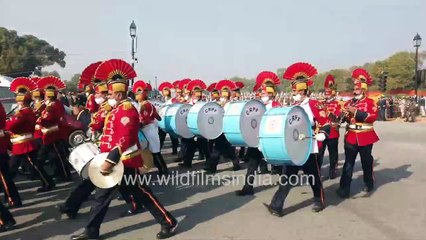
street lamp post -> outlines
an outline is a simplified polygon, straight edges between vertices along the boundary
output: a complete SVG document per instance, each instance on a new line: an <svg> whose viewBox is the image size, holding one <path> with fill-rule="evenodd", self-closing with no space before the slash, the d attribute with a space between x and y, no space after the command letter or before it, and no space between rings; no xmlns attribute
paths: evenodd
<svg viewBox="0 0 426 240"><path fill-rule="evenodd" d="M413 44L416 49L415 62L415 75L414 80L415 78L415 100L417 104L418 96L418 89L419 85L418 76L418 50L421 45L421 43L422 39L418 33L417 33L413 40Z"/></svg>
<svg viewBox="0 0 426 240"><path fill-rule="evenodd" d="M134 69L135 61L135 47L136 29L136 25L134 21L132 21L132 22L129 29L131 38L132 40L131 55L132 53L132 66ZM130 86L133 86L134 80L132 78Z"/></svg>

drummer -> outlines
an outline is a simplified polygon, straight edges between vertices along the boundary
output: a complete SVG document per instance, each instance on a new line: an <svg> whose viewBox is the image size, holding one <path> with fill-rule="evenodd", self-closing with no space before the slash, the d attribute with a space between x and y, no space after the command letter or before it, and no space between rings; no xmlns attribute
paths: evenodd
<svg viewBox="0 0 426 240"><path fill-rule="evenodd" d="M194 137L189 139L182 138L182 142L181 151L184 151L182 156L184 161L178 165L187 168L192 168L192 163L195 153L197 147L199 152L198 160L203 160L205 155L208 161L210 157L208 146L208 140L199 136L195 142ZM180 88L185 90L187 92L191 93L191 97L188 102L189 104L193 105L202 100L202 93L206 88L206 84L202 80L196 79L189 82L188 86L184 86L181 80Z"/></svg>
<svg viewBox="0 0 426 240"><path fill-rule="evenodd" d="M265 104L267 109L274 107L280 107L279 103L275 102L274 100L276 92L276 86L280 84L280 79L274 72L264 71L259 73L256 79L256 83L253 91L260 94L259 96L264 104ZM248 167L245 180L245 184L241 190L236 191L237 196L254 195L254 182L255 172L259 166L262 173L268 172L267 165L264 159L263 160L263 155L258 148L249 147L245 157L248 163Z"/></svg>
<svg viewBox="0 0 426 240"><path fill-rule="evenodd" d="M188 104L191 99L191 90L190 92L187 88L188 85L191 81L191 79L187 79L189 78L181 80L179 82L179 89L183 90L182 91L183 97L186 102L187 102Z"/></svg>
<svg viewBox="0 0 426 240"><path fill-rule="evenodd" d="M232 90L231 97L231 101L239 101L243 100L241 96L241 90L244 86L244 83L239 81L235 82L234 82L236 87L233 89ZM240 147L238 155L239 160L240 159L244 160L247 158L244 158L246 149L245 147Z"/></svg>
<svg viewBox="0 0 426 240"><path fill-rule="evenodd" d="M337 175L336 169L338 164L338 151L339 133L340 123L339 125L341 111L341 107L339 103L336 99L336 86L333 75L328 75L325 80L324 84L325 92L325 99L324 104L328 118L332 124L330 129L330 133L329 137L322 142L319 142L319 157L318 155L320 169L322 166L325 150L328 147L330 164L329 165L329 179L335 179Z"/></svg>
<svg viewBox="0 0 426 240"><path fill-rule="evenodd" d="M109 102L113 109L107 117L101 141L100 149L102 153L109 153L102 165L100 170L103 175L107 176L113 172L115 165L122 161L124 165L124 174L133 178L138 177L138 173L137 168L143 167L143 161L138 140L139 119L140 117L138 111L127 98L128 80L136 77L136 74L129 64L117 59L114 59L104 62L99 66L96 72L96 78L104 80L108 83L109 95ZM91 239L95 239L99 238L100 232L100 228L112 199L119 188L124 188L135 197L136 201L142 203L150 212L161 226L161 230L157 235L157 239L163 239L171 237L174 233L174 229L177 225L177 221L162 205L153 194L151 189L139 180L137 185L132 184L128 185L123 183L114 186L108 189L96 188L95 204L92 209L90 218L83 233L70 237L74 240ZM112 134L115 136L111 139Z"/></svg>
<svg viewBox="0 0 426 240"><path fill-rule="evenodd" d="M210 101L213 102L219 102L220 98L220 94L218 90L216 88L217 83L216 82L211 84L207 87L207 91L210 92Z"/></svg>
<svg viewBox="0 0 426 240"><path fill-rule="evenodd" d="M330 123L326 115L325 110L320 103L316 100L311 99L307 96L308 92L308 86L312 83L311 79L318 73L315 67L308 63L296 63L287 68L283 76L284 79L291 81L294 88L293 97L295 101L301 103L298 105L303 108L308 115L313 129L315 129L315 134L310 156L303 166L295 166L289 165L284 168L282 173L280 182L281 184L272 199L270 204L264 204L272 215L282 217L283 215L283 209L284 202L292 186L286 181L292 177L297 177L299 170L303 170L305 174L314 177L314 181L309 182L313 190L314 196L314 203L312 209L315 212L319 212L323 210L324 206L324 192L321 180L321 176L318 161L318 148L317 141L324 141L330 130Z"/></svg>
<svg viewBox="0 0 426 240"><path fill-rule="evenodd" d="M175 95L172 101L176 103L181 103L186 102L183 96L183 93L181 88L180 87L180 80L177 80L173 82L173 86L175 91Z"/></svg>
<svg viewBox="0 0 426 240"><path fill-rule="evenodd" d="M161 153L160 146L160 141L158 131L158 127L155 123L156 120L161 120L161 118L157 112L154 105L148 101L148 97L149 93L153 88L148 84L142 80L134 82L132 91L135 95L135 99L139 104L139 108L138 110L140 115L139 122L143 132L149 144L148 145L149 149L153 156L154 163L158 170L160 175L167 175L169 174L167 166L165 162Z"/></svg>
<svg viewBox="0 0 426 240"><path fill-rule="evenodd" d="M233 171L237 171L241 169L239 164L239 160L236 156L235 152L235 148L230 144L223 133L219 137L211 141L211 158L206 160L206 168L204 169L207 173L212 174L217 173L217 166L219 162L220 156L231 160L233 165ZM221 95L220 105L225 108L225 107L229 106L230 101L231 97L231 90L237 88L234 82L230 80L221 80L216 84L216 88L220 91Z"/></svg>
<svg viewBox="0 0 426 240"><path fill-rule="evenodd" d="M171 90L175 87L169 82L164 82L159 85L159 90L161 93L163 97L164 106L170 105L175 103L177 102L176 98L172 98L171 95ZM176 155L179 142L178 138L174 137L169 134L172 144L172 155ZM161 129L159 128L160 148L163 148L163 146L167 133Z"/></svg>

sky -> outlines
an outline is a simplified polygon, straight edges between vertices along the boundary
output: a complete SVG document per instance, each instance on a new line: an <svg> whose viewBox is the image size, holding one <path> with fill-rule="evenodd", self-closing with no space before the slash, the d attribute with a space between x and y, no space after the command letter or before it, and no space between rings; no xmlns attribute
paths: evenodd
<svg viewBox="0 0 426 240"><path fill-rule="evenodd" d="M235 76L255 78L258 73L265 70L274 71L302 60L315 65L320 73L337 68L346 68L386 58L398 51L414 51L412 40L417 31L425 39L421 48L426 49L426 0L306 0L302 1L290 0L168 0L124 0L120 1L108 0L75 0L71 1L57 0L0 0L0 26L17 31L19 35L31 34L47 41L67 54L66 67L52 66L45 70L57 70L63 79L68 79L76 73L81 73L85 67L94 62L118 57L131 63L131 39L129 33L129 26L133 19L137 26L137 48L135 68L139 78L151 82L158 76L158 84L163 81L172 81L185 78L201 79L208 83Z"/></svg>

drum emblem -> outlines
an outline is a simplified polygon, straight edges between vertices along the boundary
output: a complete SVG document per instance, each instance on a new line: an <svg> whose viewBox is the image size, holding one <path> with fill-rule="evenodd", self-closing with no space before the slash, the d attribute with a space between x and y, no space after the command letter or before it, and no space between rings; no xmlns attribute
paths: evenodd
<svg viewBox="0 0 426 240"><path fill-rule="evenodd" d="M258 113L259 111L259 109L258 108L253 106L254 107L250 107L246 110L245 114L248 116L252 113Z"/></svg>

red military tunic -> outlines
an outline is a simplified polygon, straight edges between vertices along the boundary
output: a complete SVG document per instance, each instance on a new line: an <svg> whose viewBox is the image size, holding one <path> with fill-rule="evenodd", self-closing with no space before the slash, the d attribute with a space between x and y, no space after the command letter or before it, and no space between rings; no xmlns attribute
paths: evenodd
<svg viewBox="0 0 426 240"><path fill-rule="evenodd" d="M45 109L46 106L43 101L37 100L34 105L34 109L33 110L37 118L40 118L42 113ZM41 126L38 124L36 124L35 127L34 137L37 139L41 139L43 135L41 130ZM39 120L38 121L39 123Z"/></svg>
<svg viewBox="0 0 426 240"><path fill-rule="evenodd" d="M64 105L58 100L54 100L56 101L50 103L46 105L46 108L42 112L41 117L37 120L37 124L41 126L41 130L43 135L42 137L44 145L48 145L61 139L61 137L59 129L59 125L62 118L65 113Z"/></svg>
<svg viewBox="0 0 426 240"><path fill-rule="evenodd" d="M111 111L106 118L105 125L101 139L100 147L101 153L110 152L117 149L125 167L138 168L143 166L143 162L140 149L138 136L139 124L139 113L129 100L123 100L113 109Z"/></svg>
<svg viewBox="0 0 426 240"><path fill-rule="evenodd" d="M139 122L144 126L149 125L147 124L153 123L157 118L157 120L161 119L159 115L156 110L155 106L148 101L144 101L140 103L140 113Z"/></svg>
<svg viewBox="0 0 426 240"><path fill-rule="evenodd" d="M281 104L278 102L274 100L270 100L266 105L265 103L266 109L281 107Z"/></svg>
<svg viewBox="0 0 426 240"><path fill-rule="evenodd" d="M90 94L87 98L86 104L85 108L89 110L90 113L96 113L98 110L99 106L96 102L95 100L95 96L94 94Z"/></svg>
<svg viewBox="0 0 426 240"><path fill-rule="evenodd" d="M324 101L324 107L325 105L327 115L329 119L332 123L336 121L340 115L341 113L341 107L338 101L335 100L327 101L328 100ZM338 125L336 126L332 126L330 130L330 134L328 138L331 139L339 138L339 127Z"/></svg>
<svg viewBox="0 0 426 240"><path fill-rule="evenodd" d="M19 155L28 153L34 151L37 147L35 141L34 135L35 127L35 123L37 119L35 114L31 108L26 107L21 109L12 117L6 121L6 127L7 131L11 132L12 151L12 155Z"/></svg>
<svg viewBox="0 0 426 240"><path fill-rule="evenodd" d="M6 113L4 108L1 102L0 103L0 154L7 154L9 143L9 138L7 134L5 133L6 121Z"/></svg>
<svg viewBox="0 0 426 240"><path fill-rule="evenodd" d="M107 102L104 102L99 108L97 112L93 115L92 120L89 126L93 132L102 132L104 126L105 120L108 114L111 110L112 109L110 105L109 106Z"/></svg>
<svg viewBox="0 0 426 240"><path fill-rule="evenodd" d="M379 138L374 130L373 125L377 118L377 107L375 102L372 98L364 97L356 102L352 99L345 103L345 108L349 106L353 106L357 109L355 114L349 116L347 130L345 134L345 138L346 142L354 145L363 146L373 144L379 141Z"/></svg>

